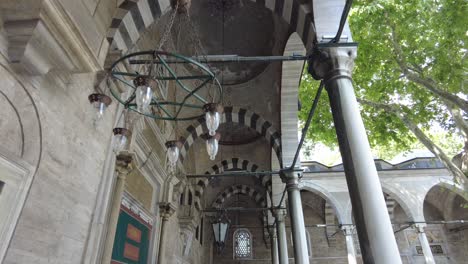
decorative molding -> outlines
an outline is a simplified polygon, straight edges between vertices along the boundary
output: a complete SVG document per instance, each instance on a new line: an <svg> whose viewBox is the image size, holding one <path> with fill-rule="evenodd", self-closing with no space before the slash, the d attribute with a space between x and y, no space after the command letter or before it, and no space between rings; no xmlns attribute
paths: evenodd
<svg viewBox="0 0 468 264"><path fill-rule="evenodd" d="M0 198L0 242L0 262L2 262L4 258L21 212L31 185L35 171L33 166L27 163L23 160L9 153L5 150L0 148L0 179L3 183L2 192Z"/></svg>
<svg viewBox="0 0 468 264"><path fill-rule="evenodd" d="M47 0L43 1L41 10L37 17L14 20L8 20L4 21L4 26L8 43L8 58L10 62L17 71L21 73L25 73L37 76L44 75L53 70L76 72L94 72L102 69L102 65L81 36L78 29L61 5L58 0Z"/></svg>
<svg viewBox="0 0 468 264"><path fill-rule="evenodd" d="M126 192L125 191L122 197L121 205L128 209L137 216L148 225L153 226L154 222L154 216L150 213L145 210L141 204L128 193Z"/></svg>

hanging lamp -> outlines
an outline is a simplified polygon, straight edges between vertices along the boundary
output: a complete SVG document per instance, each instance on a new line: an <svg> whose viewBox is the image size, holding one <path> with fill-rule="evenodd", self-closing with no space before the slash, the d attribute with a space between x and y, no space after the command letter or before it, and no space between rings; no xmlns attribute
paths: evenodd
<svg viewBox="0 0 468 264"><path fill-rule="evenodd" d="M212 136L210 135L208 136L206 142L206 147L210 160L215 160L216 156L218 152L219 146L220 133L214 133L216 134Z"/></svg>
<svg viewBox="0 0 468 264"><path fill-rule="evenodd" d="M94 115L93 120L96 122L100 120L103 116L107 108L111 103L112 101L110 97L104 94L100 93L93 93L88 96L88 99L95 114Z"/></svg>
<svg viewBox="0 0 468 264"><path fill-rule="evenodd" d="M113 129L113 134L114 134L112 143L113 151L117 154L126 149L128 144L128 141L131 136L131 131L128 129L121 127L117 127Z"/></svg>

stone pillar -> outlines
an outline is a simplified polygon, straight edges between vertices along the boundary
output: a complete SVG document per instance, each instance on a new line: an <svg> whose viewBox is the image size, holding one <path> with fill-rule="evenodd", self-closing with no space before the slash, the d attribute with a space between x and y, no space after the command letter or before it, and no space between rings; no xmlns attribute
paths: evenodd
<svg viewBox="0 0 468 264"><path fill-rule="evenodd" d="M401 259L387 210L380 182L374 162L354 91L351 77L358 46L353 43L328 43L319 45L312 55L309 62L309 71L315 79L323 80L329 96L335 126L350 196L364 263L395 264L401 263Z"/></svg>
<svg viewBox="0 0 468 264"><path fill-rule="evenodd" d="M158 259L158 263L168 263L165 259L166 255L165 253L166 249L167 246L165 245L166 239L166 235L167 223L172 215L175 211L175 207L170 203L160 203L159 207L160 209L161 225L161 229L159 247ZM172 238L175 239L175 237Z"/></svg>
<svg viewBox="0 0 468 264"><path fill-rule="evenodd" d="M415 224L414 226L418 234L418 236L425 259L425 263L430 264L435 264L435 260L431 250L430 245L425 232L424 229L425 225L423 224Z"/></svg>
<svg viewBox="0 0 468 264"><path fill-rule="evenodd" d="M116 163L116 169L117 177L114 190L114 194L112 200L109 218L107 229L106 240L102 259L102 263L111 263L112 254L118 220L120 212L122 198L125 187L126 177L131 170L130 165L132 158L128 153L122 153L117 156Z"/></svg>
<svg viewBox="0 0 468 264"><path fill-rule="evenodd" d="M273 225L269 227L269 231L271 240L271 252L272 264L279 264L278 246L277 235L276 226L273 226Z"/></svg>
<svg viewBox="0 0 468 264"><path fill-rule="evenodd" d="M355 231L353 226L346 225L348 226L342 226L342 230L345 236L346 246L347 250L348 262L350 264L355 264L357 263L356 256L356 252L354 242L354 238L353 236Z"/></svg>
<svg viewBox="0 0 468 264"><path fill-rule="evenodd" d="M286 212L287 211L279 209L274 210L274 214L276 226L278 245L278 249L279 263L282 264L289 264L288 255L287 237L286 233L285 220Z"/></svg>
<svg viewBox="0 0 468 264"><path fill-rule="evenodd" d="M309 264L308 248L305 227L302 204L300 193L300 190L298 186L300 173L296 171L290 170L284 170L280 172L280 176L283 182L286 183L286 187L288 194L288 201L291 223L291 227L293 239L294 257L296 264Z"/></svg>

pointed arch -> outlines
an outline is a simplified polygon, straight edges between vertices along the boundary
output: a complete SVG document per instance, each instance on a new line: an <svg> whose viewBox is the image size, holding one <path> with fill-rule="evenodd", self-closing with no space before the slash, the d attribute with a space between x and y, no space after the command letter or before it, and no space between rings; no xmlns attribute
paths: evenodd
<svg viewBox="0 0 468 264"><path fill-rule="evenodd" d="M216 208L220 208L226 200L227 199L236 194L242 194L246 195L250 197L261 207L265 207L266 205L266 201L264 192L261 191L256 189L255 187L247 185L234 185L227 188L219 194L212 204L212 207Z"/></svg>
<svg viewBox="0 0 468 264"><path fill-rule="evenodd" d="M107 31L107 37L109 44L120 50L126 51L134 45L140 38L143 33L165 13L170 9L170 0L124 0L117 8L112 17L112 21ZM304 45L310 50L316 37L315 28L313 21L312 2L307 1L305 2L298 0L268 0L262 1L250 0L253 2L268 9L274 14L282 18L290 26L290 30L297 33L300 37Z"/></svg>
<svg viewBox="0 0 468 264"><path fill-rule="evenodd" d="M281 137L279 132L277 132L273 125L258 114L243 108L235 107L224 107L224 111L222 115L222 123L237 123L241 125L249 127L255 130L266 139L281 164ZM183 146L180 152L180 161L183 162L191 146L194 144L195 140L208 131L204 117L201 117L193 124L186 128L187 134L184 140Z"/></svg>
<svg viewBox="0 0 468 264"><path fill-rule="evenodd" d="M255 172L259 169L258 165L246 159L236 157L224 160L219 163L214 165L204 173L207 174L218 174L228 170L235 169L251 172ZM201 208L200 204L197 201L201 200L201 196L203 195L205 189L208 185L209 181L209 178L202 178L197 180L195 188L195 196L199 199L196 199L195 205L197 208ZM266 187L270 183L268 177L261 177L262 185Z"/></svg>

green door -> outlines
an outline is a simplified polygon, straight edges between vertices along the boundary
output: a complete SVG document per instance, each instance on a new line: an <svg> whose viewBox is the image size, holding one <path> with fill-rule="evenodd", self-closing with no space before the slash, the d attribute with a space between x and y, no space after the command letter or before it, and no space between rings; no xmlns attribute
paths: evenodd
<svg viewBox="0 0 468 264"><path fill-rule="evenodd" d="M112 256L112 263L144 264L146 264L148 258L149 236L150 228L135 216L133 216L124 209L121 209L118 221Z"/></svg>

